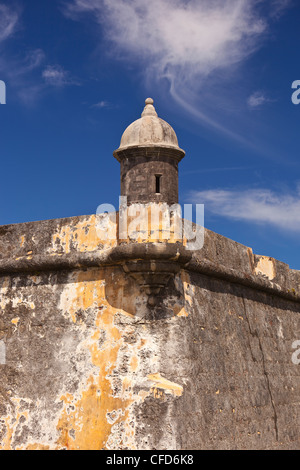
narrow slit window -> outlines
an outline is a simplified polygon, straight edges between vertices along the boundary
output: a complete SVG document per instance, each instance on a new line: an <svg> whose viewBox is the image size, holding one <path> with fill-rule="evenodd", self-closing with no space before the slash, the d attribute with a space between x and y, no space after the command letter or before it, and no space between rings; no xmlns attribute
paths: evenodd
<svg viewBox="0 0 300 470"><path fill-rule="evenodd" d="M158 195L161 191L161 175L157 175L155 176L156 182L156 192Z"/></svg>

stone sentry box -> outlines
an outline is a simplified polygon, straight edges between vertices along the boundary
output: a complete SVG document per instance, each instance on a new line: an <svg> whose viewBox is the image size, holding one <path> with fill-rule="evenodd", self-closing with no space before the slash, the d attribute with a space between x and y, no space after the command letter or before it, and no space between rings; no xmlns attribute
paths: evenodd
<svg viewBox="0 0 300 470"><path fill-rule="evenodd" d="M152 98L148 98L145 103L145 108L140 119L132 123L125 131L122 137L120 147L114 153L115 158L121 163L121 196L127 196L128 204L155 202L155 203L164 202L170 205L178 203L178 164L185 154L183 150L179 148L177 138L175 133L171 126L166 122L158 117L154 107Z"/></svg>

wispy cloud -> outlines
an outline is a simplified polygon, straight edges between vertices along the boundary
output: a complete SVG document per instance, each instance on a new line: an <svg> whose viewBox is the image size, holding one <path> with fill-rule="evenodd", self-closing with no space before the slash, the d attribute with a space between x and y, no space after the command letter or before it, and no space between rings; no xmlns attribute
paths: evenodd
<svg viewBox="0 0 300 470"><path fill-rule="evenodd" d="M263 92L257 91L253 93L248 97L247 103L249 107L249 108L254 109L260 108L267 103L268 103L274 100L272 100L266 96Z"/></svg>
<svg viewBox="0 0 300 470"><path fill-rule="evenodd" d="M300 232L300 186L297 191L285 192L277 192L266 189L228 190L224 189L217 189L202 191L192 191L189 195L189 201L205 204L205 210L213 214L230 219L237 220L259 224L268 224L286 231L296 232Z"/></svg>
<svg viewBox="0 0 300 470"><path fill-rule="evenodd" d="M114 107L115 106L111 103L107 101L103 100L101 101L100 101L92 105L91 104L91 108L96 108L101 109L106 108L110 109Z"/></svg>
<svg viewBox="0 0 300 470"><path fill-rule="evenodd" d="M36 50L31 50L25 53L24 57L18 61L14 60L13 73L14 76L23 76L33 71L42 66L45 59L45 54L43 50L39 49L34 49Z"/></svg>
<svg viewBox="0 0 300 470"><path fill-rule="evenodd" d="M13 96L26 105L31 105L37 101L48 89L50 85L54 87L61 87L72 84L78 84L76 80L71 77L69 73L59 66L45 66L46 56L44 51L39 48L28 50L18 49L20 51L11 53L10 49L6 47L8 39L13 37L21 21L21 11L16 3L9 7L0 2L0 48L1 52L0 61L0 66L1 78L5 80L14 91Z"/></svg>
<svg viewBox="0 0 300 470"><path fill-rule="evenodd" d="M284 12L285 14L286 9L292 6L293 4L293 0L271 0L271 6L270 13L271 17L275 18L276 19L280 18L280 17Z"/></svg>
<svg viewBox="0 0 300 470"><path fill-rule="evenodd" d="M84 13L93 15L94 20L98 22L106 38L110 43L110 50L114 56L125 60L134 61L143 65L147 78L151 77L157 80L168 79L170 84L170 91L174 99L189 112L208 126L239 140L238 136L223 124L220 111L221 105L215 91L216 80L222 79L223 96L226 80L232 88L233 70L261 46L269 31L269 25L272 17L282 14L289 4L289 0L268 0L264 2L256 0L162 0L132 0L125 2L121 0L69 0L66 4L65 14L75 18L81 18ZM224 105L224 109L228 106L229 100Z"/></svg>
<svg viewBox="0 0 300 470"><path fill-rule="evenodd" d="M65 70L61 66L57 65L53 66L48 65L42 72L42 76L47 84L56 87L63 87L69 85L77 85L79 84L75 79L71 77L69 72Z"/></svg>
<svg viewBox="0 0 300 470"><path fill-rule="evenodd" d="M69 73L59 66L46 66L44 65L46 58L45 54L40 50L29 52L25 59L16 64L15 68L10 68L9 76L11 77L10 82L17 90L17 94L22 103L29 105L35 104L52 88L62 88L69 85L78 85L79 83L71 77Z"/></svg>
<svg viewBox="0 0 300 470"><path fill-rule="evenodd" d="M45 53L40 49L36 49L34 50L24 51L21 57L19 55L12 57L2 53L0 60L0 69L1 75L9 84L10 88L14 90L14 96L19 98L24 104L31 104L36 101L37 97L40 96L44 86L41 80L34 75L37 73L45 60Z"/></svg>
<svg viewBox="0 0 300 470"><path fill-rule="evenodd" d="M34 73L41 67L45 58L45 54L40 48L29 50L21 50L12 54L7 46L7 40L14 38L14 33L18 30L21 20L21 11L17 4L13 2L10 7L0 2L0 48L1 52L0 61L0 66L1 78L6 80L9 85L10 89L14 90L13 96L24 103L29 104L35 101L40 94L43 87L40 79L40 81L33 77Z"/></svg>
<svg viewBox="0 0 300 470"><path fill-rule="evenodd" d="M22 57L18 56L12 57L10 56L9 58L3 53L0 58L0 71L14 83L16 82L30 72L31 72L37 68L43 63L45 56L44 52L40 48L35 50L30 50L23 53Z"/></svg>
<svg viewBox="0 0 300 470"><path fill-rule="evenodd" d="M0 43L8 38L14 33L18 23L19 17L19 16L18 12L1 3L0 4Z"/></svg>

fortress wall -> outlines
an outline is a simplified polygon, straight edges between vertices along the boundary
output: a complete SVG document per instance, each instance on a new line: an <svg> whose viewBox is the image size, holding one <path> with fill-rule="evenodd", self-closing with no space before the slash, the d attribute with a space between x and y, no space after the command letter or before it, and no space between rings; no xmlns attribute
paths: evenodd
<svg viewBox="0 0 300 470"><path fill-rule="evenodd" d="M147 296L135 280L124 271L122 260L106 255L116 248L117 242L102 240L96 228L97 216L83 216L73 218L0 227L0 449L293 449L299 449L299 405L300 399L299 366L292 361L293 341L300 339L299 292L298 271L289 270L288 266L270 258L253 255L250 249L206 230L204 247L185 263L157 296L157 304L150 308L147 302Z"/></svg>

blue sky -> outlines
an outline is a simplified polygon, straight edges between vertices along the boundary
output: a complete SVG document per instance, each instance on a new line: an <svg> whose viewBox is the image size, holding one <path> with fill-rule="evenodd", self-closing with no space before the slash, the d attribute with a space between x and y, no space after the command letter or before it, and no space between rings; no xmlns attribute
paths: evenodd
<svg viewBox="0 0 300 470"><path fill-rule="evenodd" d="M299 39L300 6L298 0L151 0L42 0L0 0L0 79L6 82L6 105L0 105L0 128L1 148L0 225L95 213L98 205L104 203L118 205L119 187L119 164L112 156L127 125L140 117L146 96L152 97L158 114L175 128L181 148L186 151L186 157L180 164L180 203L205 203L205 227L253 248L255 253L274 257L289 264L293 269L300 269L300 180L299 153L300 106L292 104L292 82L300 80Z"/></svg>

